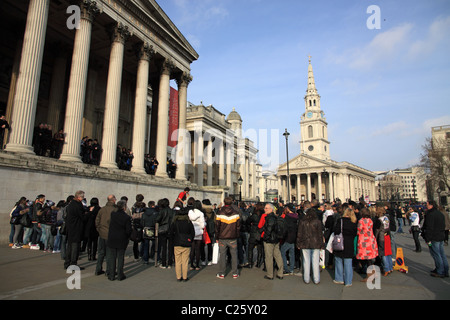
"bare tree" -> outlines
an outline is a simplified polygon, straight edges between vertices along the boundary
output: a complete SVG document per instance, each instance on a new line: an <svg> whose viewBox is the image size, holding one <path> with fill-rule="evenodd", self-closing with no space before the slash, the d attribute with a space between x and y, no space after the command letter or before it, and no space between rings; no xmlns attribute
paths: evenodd
<svg viewBox="0 0 450 320"><path fill-rule="evenodd" d="M420 165L423 169L424 180L435 190L438 186L442 190L450 190L450 148L445 139L439 138L432 139L427 137L425 144L422 147L422 153L420 159Z"/></svg>

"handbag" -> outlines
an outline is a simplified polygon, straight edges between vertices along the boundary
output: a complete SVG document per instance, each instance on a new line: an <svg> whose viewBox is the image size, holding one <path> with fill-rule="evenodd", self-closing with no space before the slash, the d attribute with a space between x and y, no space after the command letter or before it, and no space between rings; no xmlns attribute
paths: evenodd
<svg viewBox="0 0 450 320"><path fill-rule="evenodd" d="M143 232L143 238L146 239L154 239L155 235L155 232L153 228L151 227L144 227Z"/></svg>
<svg viewBox="0 0 450 320"><path fill-rule="evenodd" d="M206 229L206 226L203 231L203 240L205 244L210 244L211 242L211 240L208 233Z"/></svg>
<svg viewBox="0 0 450 320"><path fill-rule="evenodd" d="M341 233L337 235L334 235L334 237L332 243L332 247L333 251L343 251L344 249L344 239L342 229L343 222L341 218Z"/></svg>

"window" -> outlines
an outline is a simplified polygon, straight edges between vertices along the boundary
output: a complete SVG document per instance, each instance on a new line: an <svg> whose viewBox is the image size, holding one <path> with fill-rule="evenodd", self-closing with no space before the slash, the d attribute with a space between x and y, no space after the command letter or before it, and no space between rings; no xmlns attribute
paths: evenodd
<svg viewBox="0 0 450 320"><path fill-rule="evenodd" d="M309 138L313 138L313 128L310 124L310 126L308 126L308 136Z"/></svg>

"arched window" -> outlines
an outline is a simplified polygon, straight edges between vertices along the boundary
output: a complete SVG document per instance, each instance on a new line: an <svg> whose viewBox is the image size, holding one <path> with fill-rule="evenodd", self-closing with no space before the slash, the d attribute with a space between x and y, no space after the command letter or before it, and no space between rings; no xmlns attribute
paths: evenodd
<svg viewBox="0 0 450 320"><path fill-rule="evenodd" d="M312 104L311 100L309 100L309 101L309 105L311 108Z"/></svg>
<svg viewBox="0 0 450 320"><path fill-rule="evenodd" d="M316 100L313 100L313 105L316 106Z"/></svg>
<svg viewBox="0 0 450 320"><path fill-rule="evenodd" d="M309 138L313 138L313 128L310 124L310 126L308 126L308 136Z"/></svg>

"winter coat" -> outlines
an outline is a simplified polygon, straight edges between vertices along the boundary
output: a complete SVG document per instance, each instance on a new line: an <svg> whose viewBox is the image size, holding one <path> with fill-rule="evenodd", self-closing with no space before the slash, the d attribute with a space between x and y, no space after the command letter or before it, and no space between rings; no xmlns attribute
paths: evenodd
<svg viewBox="0 0 450 320"><path fill-rule="evenodd" d="M204 213L198 209L193 209L193 208L189 210L188 214L189 218L193 224L195 232L195 236L194 240L202 240L203 235L203 231L205 227L205 224Z"/></svg>
<svg viewBox="0 0 450 320"><path fill-rule="evenodd" d="M301 220L299 222L296 244L298 249L324 249L325 247L322 229L322 221L318 218L315 212L313 220L309 214Z"/></svg>
<svg viewBox="0 0 450 320"><path fill-rule="evenodd" d="M353 258L355 249L355 243L354 241L357 234L357 222L353 223L350 218L345 217L338 220L335 227L333 231L335 235L343 233L344 241L344 251L337 251L333 250L333 254L338 257L343 258ZM341 220L342 222L342 231L341 228Z"/></svg>
<svg viewBox="0 0 450 320"><path fill-rule="evenodd" d="M358 221L357 228L357 234L358 238L357 243L357 252L356 259L361 260L366 260L375 259L378 255L378 249L377 242L374 235L373 230L373 221L369 218L363 218Z"/></svg>
<svg viewBox="0 0 450 320"><path fill-rule="evenodd" d="M195 236L194 226L190 220L188 215L184 209L178 211L178 214L175 215L171 224L169 228L169 238L173 239L173 243L174 247L191 247Z"/></svg>
<svg viewBox="0 0 450 320"><path fill-rule="evenodd" d="M108 234L107 245L109 248L122 249L126 249L128 245L132 229L131 226L131 219L129 215L122 210L118 210L120 211L115 211L111 212L110 223Z"/></svg>
<svg viewBox="0 0 450 320"><path fill-rule="evenodd" d="M298 214L294 213L289 213L284 216L285 222L286 220L287 231L287 235L285 239L284 238L284 242L291 244L295 244L296 242L297 235L298 229Z"/></svg>
<svg viewBox="0 0 450 320"><path fill-rule="evenodd" d="M239 212L234 209L233 207L229 206L223 206L217 213L215 227L215 232L216 240L223 239L236 239L240 237L240 226L241 222Z"/></svg>
<svg viewBox="0 0 450 320"><path fill-rule="evenodd" d="M95 225L97 230L99 234L99 237L105 240L109 239L108 238L108 233L110 222L111 213L117 210L117 208L113 202L107 202L105 206L100 209L98 213L95 221Z"/></svg>
<svg viewBox="0 0 450 320"><path fill-rule="evenodd" d="M391 222L388 216L385 215L375 220L374 225L374 235L376 239L378 247L378 255L381 256L385 256L385 237L386 235L390 235L390 228Z"/></svg>
<svg viewBox="0 0 450 320"><path fill-rule="evenodd" d="M261 214L256 213L255 211L249 218L247 224L248 222L249 228L249 242L255 243L256 242L261 240L261 235L260 230L258 227L259 222L261 218Z"/></svg>
<svg viewBox="0 0 450 320"><path fill-rule="evenodd" d="M87 216L87 220L85 226L85 230L84 235L85 237L97 240L98 234L98 232L95 227L95 221L99 211L101 209L100 206L94 206L91 211L91 206L89 209L86 214Z"/></svg>
<svg viewBox="0 0 450 320"><path fill-rule="evenodd" d="M423 232L423 237L426 242L440 242L445 240L445 229L446 227L444 214L435 208L433 208L425 212L425 216L423 226L422 228Z"/></svg>
<svg viewBox="0 0 450 320"><path fill-rule="evenodd" d="M81 241L83 237L84 227L84 223L86 219L85 210L83 205L80 201L72 200L67 207L66 210L67 215L65 220L67 233L67 243L76 243Z"/></svg>

